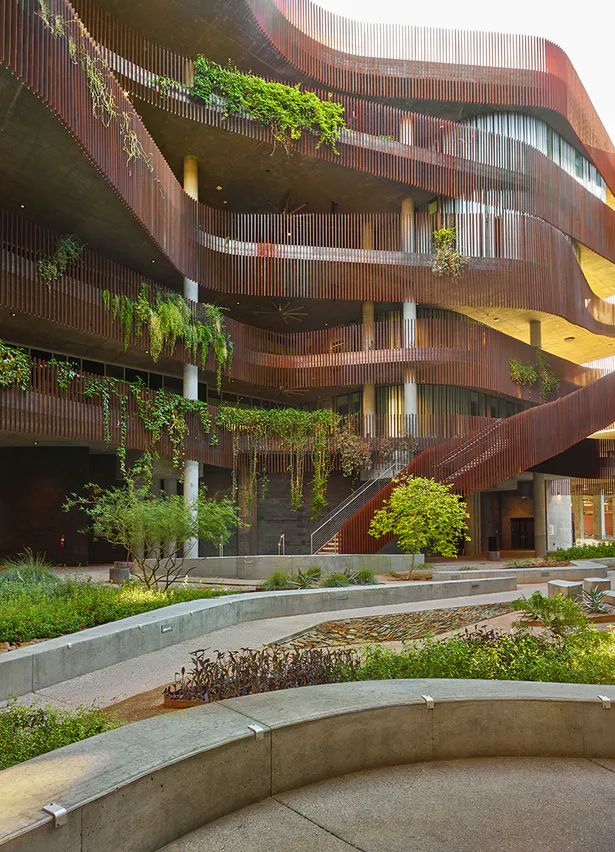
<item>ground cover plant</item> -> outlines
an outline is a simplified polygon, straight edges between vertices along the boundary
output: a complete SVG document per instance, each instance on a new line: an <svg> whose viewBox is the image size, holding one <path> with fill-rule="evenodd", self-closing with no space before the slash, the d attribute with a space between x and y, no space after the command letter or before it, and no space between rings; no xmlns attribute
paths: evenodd
<svg viewBox="0 0 615 852"><path fill-rule="evenodd" d="M0 643L16 644L39 639L52 638L177 603L234 593L216 589L195 589L180 586L166 590L148 589L137 583L129 583L119 587L73 579L59 579L45 571L37 573L17 571L13 568L0 573Z"/></svg>
<svg viewBox="0 0 615 852"><path fill-rule="evenodd" d="M331 683L352 678L359 668L359 656L354 651L326 649L310 649L304 650L279 647L270 647L256 650L244 649L237 651L216 651L214 659L208 659L206 650L199 650L191 653L192 667L188 673L184 667L176 676L175 682L164 690L165 699L211 702L246 695L304 686Z"/></svg>
<svg viewBox="0 0 615 852"><path fill-rule="evenodd" d="M80 708L74 711L60 711L52 707L32 707L11 702L4 708L0 709L0 770L69 744L74 743L116 727L117 723L97 709L91 708Z"/></svg>
<svg viewBox="0 0 615 852"><path fill-rule="evenodd" d="M583 544L575 545L569 548L564 548L553 551L549 553L549 557L559 560L573 560L580 559L605 558L615 557L615 541L611 541L592 544Z"/></svg>

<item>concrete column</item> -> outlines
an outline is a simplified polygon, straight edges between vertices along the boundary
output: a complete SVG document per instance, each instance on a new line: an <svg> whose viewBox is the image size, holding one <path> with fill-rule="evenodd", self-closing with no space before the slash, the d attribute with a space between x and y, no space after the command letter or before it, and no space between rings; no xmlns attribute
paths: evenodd
<svg viewBox="0 0 615 852"><path fill-rule="evenodd" d="M198 497L199 479L199 463L194 460L186 460L184 466L184 483L183 492L186 506L195 506ZM198 202L198 160L192 155L184 155L184 189L187 195ZM186 398L194 400L198 399L198 366L194 364L185 364L183 376L183 394ZM184 297L189 300L198 301L198 283L188 278L184 278ZM187 541L184 550L184 557L198 557L198 537Z"/></svg>
<svg viewBox="0 0 615 852"><path fill-rule="evenodd" d="M533 477L534 526L535 555L540 557L545 555L547 551L547 520L546 497L546 478L544 474L534 472Z"/></svg>
<svg viewBox="0 0 615 852"><path fill-rule="evenodd" d="M376 435L376 393L374 384L363 385L362 402L365 436ZM373 301L362 303L362 347L365 352L375 347L375 305ZM373 228L370 221L363 224L362 235L362 248L366 250L373 250Z"/></svg>
<svg viewBox="0 0 615 852"><path fill-rule="evenodd" d="M418 435L418 395L415 371L411 367L407 367L404 372L404 411L405 431L407 435ZM411 253L415 252L415 233L414 200L409 197L402 199L400 220L401 232L401 247L403 252ZM413 348L416 343L416 328L417 306L415 301L407 300L402 305L403 342L405 348Z"/></svg>
<svg viewBox="0 0 615 852"><path fill-rule="evenodd" d="M575 539L582 539L585 537L584 520L584 503L582 494L572 498L572 505L574 517L575 535Z"/></svg>
<svg viewBox="0 0 615 852"><path fill-rule="evenodd" d="M177 477L163 477L163 489L165 496L177 496L178 489L177 488L178 481ZM175 551L175 542L168 542L165 548L164 556L171 556Z"/></svg>
<svg viewBox="0 0 615 852"><path fill-rule="evenodd" d="M604 493L593 496L593 538L603 540L606 534L605 513L605 506Z"/></svg>
<svg viewBox="0 0 615 852"><path fill-rule="evenodd" d="M467 510L469 517L467 521L468 533L470 537L470 541L466 542L464 548L464 554L467 556L479 557L481 554L481 507L480 492L470 494L466 500L467 506Z"/></svg>
<svg viewBox="0 0 615 852"><path fill-rule="evenodd" d="M530 345L539 349L542 349L541 320L530 320L529 324L530 328Z"/></svg>

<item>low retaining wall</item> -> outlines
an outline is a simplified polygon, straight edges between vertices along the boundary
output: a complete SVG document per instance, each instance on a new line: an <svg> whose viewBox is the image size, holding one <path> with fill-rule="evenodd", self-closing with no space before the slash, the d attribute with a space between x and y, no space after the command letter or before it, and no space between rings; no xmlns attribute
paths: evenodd
<svg viewBox="0 0 615 852"><path fill-rule="evenodd" d="M368 568L375 574L382 574L392 572L408 572L412 557L408 555L390 554L370 554L366 555L348 554L330 554L326 554L280 556L274 555L249 556L205 557L184 560L185 571L192 577L207 577L254 580L262 580L274 571L284 571L292 573L317 565L324 575L351 570ZM423 554L415 556L415 567L425 564Z"/></svg>
<svg viewBox="0 0 615 852"><path fill-rule="evenodd" d="M587 577L607 578L607 568L599 563L583 564L558 568L509 568L479 569L468 571L456 571L448 569L437 569L433 571L433 580L455 580L463 578L472 578L481 579L513 576L518 584L540 584L556 579L580 581Z"/></svg>
<svg viewBox="0 0 615 852"><path fill-rule="evenodd" d="M364 607L388 605L515 590L514 576L504 578L480 580L469 578L447 582L418 582L297 591L247 593L177 604L5 653L0 654L0 701L13 696L20 696L123 661L236 624L255 620Z"/></svg>
<svg viewBox="0 0 615 852"><path fill-rule="evenodd" d="M215 819L280 792L352 772L421 761L475 757L510 756L615 758L615 711L601 699L604 694L615 702L615 686L457 680L399 680L318 686L243 697L138 722L67 747L1 772L0 846L7 852L151 852ZM56 828L42 808L51 801L67 809L66 824Z"/></svg>

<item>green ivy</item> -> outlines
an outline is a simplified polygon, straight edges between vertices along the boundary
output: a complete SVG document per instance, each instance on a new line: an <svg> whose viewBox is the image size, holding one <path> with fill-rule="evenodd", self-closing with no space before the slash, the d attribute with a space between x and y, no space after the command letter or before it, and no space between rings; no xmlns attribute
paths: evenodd
<svg viewBox="0 0 615 852"><path fill-rule="evenodd" d="M288 150L293 142L301 137L304 131L318 136L317 148L326 143L337 153L337 144L342 130L346 128L343 105L331 99L322 100L315 93L302 90L301 84L291 86L277 82L268 81L251 73L241 72L231 64L223 66L211 61L201 54L195 59L195 79L190 91L196 97L208 103L216 96L222 99L226 114L248 116L271 128L274 140Z"/></svg>
<svg viewBox="0 0 615 852"><path fill-rule="evenodd" d="M24 350L19 348L8 346L0 340L0 388L17 388L25 391L29 386L31 381L31 360L29 354Z"/></svg>
<svg viewBox="0 0 615 852"><path fill-rule="evenodd" d="M157 293L152 303L147 284L143 283L138 296L135 300L123 294L112 294L106 289L102 295L105 306L113 312L114 319L119 320L126 349L133 335L140 339L144 327L148 328L150 339L150 353L154 362L158 360L165 345L173 350L178 340L182 340L195 363L199 360L204 367L210 350L213 351L216 363L218 389L221 384L222 372L230 368L232 357L232 342L225 328L223 311L217 306L209 304L199 304L196 314L182 295L170 293Z"/></svg>
<svg viewBox="0 0 615 852"><path fill-rule="evenodd" d="M233 434L233 472L234 492L236 492L236 476L240 450L247 452L250 495L254 497L259 479L266 475L262 459L269 441L276 441L280 449L289 454L289 471L292 511L298 511L302 506L306 451L310 448L313 466L312 493L312 519L328 506L326 494L332 463L332 452L329 444L339 427L340 416L330 409L307 410L292 408L266 409L223 406L218 409L217 426Z"/></svg>
<svg viewBox="0 0 615 852"><path fill-rule="evenodd" d="M515 383L521 386L533 386L540 383L540 397L543 402L548 400L551 394L559 388L560 382L559 378L553 373L547 363L542 350L535 348L536 365L522 362L515 359L509 360L509 369L511 380Z"/></svg>
<svg viewBox="0 0 615 852"><path fill-rule="evenodd" d="M85 248L85 243L74 235L70 234L64 234L57 238L54 254L40 258L37 263L37 270L50 288L52 283L58 280L65 275L69 268L79 261Z"/></svg>
<svg viewBox="0 0 615 852"><path fill-rule="evenodd" d="M102 401L104 441L111 443L110 417L112 398L118 402L120 413L120 439L117 451L123 476L127 474L126 461L127 412L130 395L135 400L136 412L149 438L149 446L145 456L145 463L141 470L147 479L151 479L151 468L154 458L158 455L159 443L166 432L172 447L172 466L179 468L184 458L184 441L188 434L187 415L195 412L200 418L204 432L210 433L211 423L207 404L198 400L191 400L159 388L155 393L149 393L142 383L121 381L111 377L105 377L82 373L69 362L63 362L52 359L49 363L56 368L58 386L64 390L80 379L84 399L98 398Z"/></svg>

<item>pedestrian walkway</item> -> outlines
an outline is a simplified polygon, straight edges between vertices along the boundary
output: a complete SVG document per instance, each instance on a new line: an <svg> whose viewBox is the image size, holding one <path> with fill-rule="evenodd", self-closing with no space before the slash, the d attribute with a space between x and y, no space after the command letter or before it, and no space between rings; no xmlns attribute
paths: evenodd
<svg viewBox="0 0 615 852"><path fill-rule="evenodd" d="M524 585L520 590L391 605L315 613L256 621L236 625L206 634L55 685L20 697L24 703L49 704L64 708L95 704L102 707L169 683L182 666L189 667L191 652L197 649L232 650L243 648L254 648L277 641L325 621L378 615L510 601L522 595L529 596L534 590L547 591L544 585Z"/></svg>

